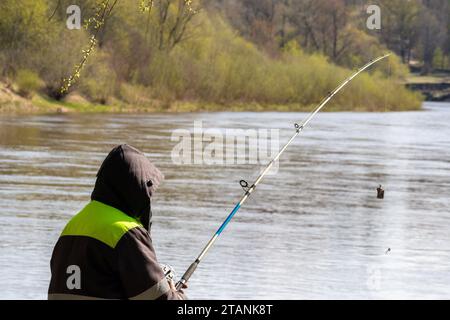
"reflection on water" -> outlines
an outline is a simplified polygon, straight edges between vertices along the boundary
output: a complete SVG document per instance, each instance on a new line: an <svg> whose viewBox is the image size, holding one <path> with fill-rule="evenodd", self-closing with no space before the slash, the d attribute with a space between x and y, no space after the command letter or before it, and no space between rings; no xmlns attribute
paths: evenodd
<svg viewBox="0 0 450 320"><path fill-rule="evenodd" d="M405 113L322 113L281 159L279 174L264 181L206 258L191 281L190 298L340 299L363 298L450 298L450 105L429 104L425 111ZM166 181L154 199L154 217L153 236L159 259L172 265L181 273L193 260L241 195L238 180L255 178L258 169L248 164L224 167L195 165L179 167L172 164L170 153L175 144L169 139L174 129L191 129L195 120L203 120L204 128L281 128L281 143L292 134L292 121L304 119L305 114L281 113L201 113L172 115L90 115L2 116L0 120L0 258L0 298L45 299L49 276L49 260L52 248L67 220L88 202L97 169L106 154L114 145L127 142L141 148L165 173ZM386 200L376 200L376 188L380 183L386 187Z"/></svg>

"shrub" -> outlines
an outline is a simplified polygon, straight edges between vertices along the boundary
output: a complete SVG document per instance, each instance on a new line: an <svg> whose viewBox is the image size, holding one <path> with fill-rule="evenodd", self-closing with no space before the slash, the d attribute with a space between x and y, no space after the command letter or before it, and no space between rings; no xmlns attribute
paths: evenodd
<svg viewBox="0 0 450 320"><path fill-rule="evenodd" d="M31 97L33 93L41 89L43 85L43 82L35 72L28 70L21 69L17 73L15 81L18 87L18 91L21 96L26 97Z"/></svg>
<svg viewBox="0 0 450 320"><path fill-rule="evenodd" d="M317 104L326 94L332 90L354 71L330 63L327 57L319 54L306 54L295 43L289 43L283 52L274 57L268 55L251 43L235 33L228 25L219 18L215 19L204 18L201 36L184 43L169 54L163 52L154 54L148 67L141 70L137 80L152 88L152 97L161 101L185 100L218 104L238 104L242 105L256 103L265 106L296 104L306 107ZM343 90L329 106L331 110L391 110L402 109L406 107L417 108L421 100L402 85L399 80L408 72L396 56L392 56L372 68L352 83L352 89ZM356 68L370 60L364 58L352 64Z"/></svg>
<svg viewBox="0 0 450 320"><path fill-rule="evenodd" d="M150 105L151 101L150 94L150 89L141 85L133 85L125 83L121 83L119 93L119 98L123 101L131 105L137 107Z"/></svg>
<svg viewBox="0 0 450 320"><path fill-rule="evenodd" d="M104 53L100 52L92 57L92 61L84 71L84 76L80 80L79 87L81 92L92 101L105 105L112 96L113 98L116 87L116 74L109 64L108 61L109 56Z"/></svg>

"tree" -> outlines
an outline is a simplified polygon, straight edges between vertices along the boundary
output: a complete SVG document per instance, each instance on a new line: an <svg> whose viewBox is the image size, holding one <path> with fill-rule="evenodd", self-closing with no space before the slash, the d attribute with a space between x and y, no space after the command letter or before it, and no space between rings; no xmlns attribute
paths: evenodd
<svg viewBox="0 0 450 320"><path fill-rule="evenodd" d="M278 11L282 1L278 0L242 0L243 13L242 13L248 34L249 38L258 45L271 50L275 45L275 36L278 31L276 23L276 19L278 15Z"/></svg>
<svg viewBox="0 0 450 320"><path fill-rule="evenodd" d="M157 4L154 17L156 24L158 40L158 46L159 50L165 50L170 51L187 37L187 29L189 24L197 13L199 12L200 8L193 9L185 0L156 0Z"/></svg>
<svg viewBox="0 0 450 320"><path fill-rule="evenodd" d="M424 9L420 13L419 23L420 29L419 35L420 37L420 47L422 54L423 63L422 73L427 74L433 70L433 60L436 50L446 46L445 45L446 40L448 37L448 20L449 4L447 0L435 0L432 2L428 0L424 0Z"/></svg>
<svg viewBox="0 0 450 320"><path fill-rule="evenodd" d="M417 43L419 35L419 15L422 8L419 0L412 0L406 3L402 0L381 0L383 24L381 31L381 39L386 43L389 48L399 54L402 59L403 63L409 63L412 55L412 51L415 47Z"/></svg>
<svg viewBox="0 0 450 320"><path fill-rule="evenodd" d="M48 8L46 2L42 1L28 0L19 1L11 0L2 0L0 3L0 54L2 57L3 67L1 71L3 75L14 74L18 69L26 67L33 61L36 56L29 53L34 52L48 44L50 35L46 31L47 24L46 15Z"/></svg>
<svg viewBox="0 0 450 320"><path fill-rule="evenodd" d="M319 51L337 61L351 45L352 41L349 31L348 8L343 0L307 0L303 1L296 1L292 3L293 10L290 20L294 27L294 36L300 36L300 43L306 48L311 51Z"/></svg>
<svg viewBox="0 0 450 320"><path fill-rule="evenodd" d="M156 29L156 33L152 32L158 40L157 45L158 49L169 52L179 43L186 38L186 34L187 26L200 9L199 8L193 9L192 0L140 0L139 7L142 12L147 13L147 23L145 37L145 41L151 25ZM82 70L85 66L90 55L98 43L101 48L106 41L106 35L105 26L107 21L113 14L118 4L124 6L124 2L119 0L101 0L96 3L93 16L86 20L85 27L91 34L90 43L88 48L82 51L82 57L80 62L74 66L74 70L70 76L63 79L61 86L61 96L67 94L70 88L79 78Z"/></svg>

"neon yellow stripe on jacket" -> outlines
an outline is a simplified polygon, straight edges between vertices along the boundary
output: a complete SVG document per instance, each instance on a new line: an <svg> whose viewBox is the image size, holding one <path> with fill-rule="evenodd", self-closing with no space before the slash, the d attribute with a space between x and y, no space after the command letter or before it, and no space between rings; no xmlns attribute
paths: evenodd
<svg viewBox="0 0 450 320"><path fill-rule="evenodd" d="M142 227L142 224L137 220L127 215L121 211L97 201L92 201L87 206L71 219L63 231L61 236L84 236L93 238L99 240L114 249L124 234L133 228Z"/></svg>

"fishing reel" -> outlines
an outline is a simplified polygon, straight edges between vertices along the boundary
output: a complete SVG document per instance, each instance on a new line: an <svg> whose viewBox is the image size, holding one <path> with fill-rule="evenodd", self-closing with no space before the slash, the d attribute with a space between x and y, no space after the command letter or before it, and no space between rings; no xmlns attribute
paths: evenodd
<svg viewBox="0 0 450 320"><path fill-rule="evenodd" d="M167 280L168 281L172 281L176 283L176 278L177 278L175 270L172 266L165 264L160 264L161 267L163 271L164 275Z"/></svg>

